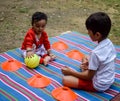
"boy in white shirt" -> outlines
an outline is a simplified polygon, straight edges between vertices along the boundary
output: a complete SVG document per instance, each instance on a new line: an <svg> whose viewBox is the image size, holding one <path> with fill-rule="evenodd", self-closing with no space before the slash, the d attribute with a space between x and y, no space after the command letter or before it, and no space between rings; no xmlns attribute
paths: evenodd
<svg viewBox="0 0 120 101"><path fill-rule="evenodd" d="M86 27L88 31L88 33L92 41L97 41L98 43L98 44L92 52L91 52L89 60L86 56L82 61L82 62L81 66L80 66L83 71L81 72L74 71L70 69L67 67L65 67L61 69L63 74L64 74L63 79L63 85L66 86L73 88L76 88L88 91L94 91L92 92L100 91L104 91L108 89L113 84L115 76L115 71L114 73L115 67L115 63L114 63L116 56L116 52L114 47L111 41L107 38L109 34L111 27L111 21L109 17L106 13L102 12L96 12L98 13L94 13L89 16L86 21Z"/></svg>

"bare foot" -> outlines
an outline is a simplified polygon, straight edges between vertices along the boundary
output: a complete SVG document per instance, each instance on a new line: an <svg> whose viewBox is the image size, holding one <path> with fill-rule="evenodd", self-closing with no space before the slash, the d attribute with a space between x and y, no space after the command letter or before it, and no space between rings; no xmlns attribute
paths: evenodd
<svg viewBox="0 0 120 101"><path fill-rule="evenodd" d="M44 65L45 65L49 64L48 63L51 59L51 57L50 56L46 56L44 59L44 63L43 61Z"/></svg>
<svg viewBox="0 0 120 101"><path fill-rule="evenodd" d="M50 61L52 61L57 57L53 54L48 55L52 58L51 59Z"/></svg>

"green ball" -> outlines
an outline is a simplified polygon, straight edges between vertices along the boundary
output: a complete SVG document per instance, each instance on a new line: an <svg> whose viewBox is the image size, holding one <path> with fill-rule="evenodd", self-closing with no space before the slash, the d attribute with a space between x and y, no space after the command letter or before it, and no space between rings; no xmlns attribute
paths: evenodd
<svg viewBox="0 0 120 101"><path fill-rule="evenodd" d="M27 67L28 66L30 68L36 68L39 64L39 62L40 60L38 55L34 54L31 58L26 57L24 60Z"/></svg>

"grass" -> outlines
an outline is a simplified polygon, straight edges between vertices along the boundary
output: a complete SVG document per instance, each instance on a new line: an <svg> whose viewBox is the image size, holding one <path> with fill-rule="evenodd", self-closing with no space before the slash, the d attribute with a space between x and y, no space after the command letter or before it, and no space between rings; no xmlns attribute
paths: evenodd
<svg viewBox="0 0 120 101"><path fill-rule="evenodd" d="M92 0L91 2L95 1L94 2L94 6L95 4L94 8L98 8L103 11L107 12L110 16L112 20L112 26L111 31L109 37L114 43L115 44L120 45L120 39L119 41L120 37L120 18L119 20L120 14L120 1L118 0ZM90 4L89 7L91 6ZM102 6L97 6L100 5Z"/></svg>
<svg viewBox="0 0 120 101"><path fill-rule="evenodd" d="M107 13L110 17L112 21L112 26L111 31L109 37L113 42L114 44L119 45L120 45L120 0L49 0L37 0L33 1L27 0L1 0L0 7L0 13L1 11L0 20L0 53L14 48L20 47L26 32L31 26L31 16L34 12L39 11L45 12L48 16L48 23L46 27L46 30L49 35L49 37L52 37L58 35L63 32L68 30L81 32L82 33L87 33L87 31L84 24L86 19L91 13L99 11L103 11Z"/></svg>

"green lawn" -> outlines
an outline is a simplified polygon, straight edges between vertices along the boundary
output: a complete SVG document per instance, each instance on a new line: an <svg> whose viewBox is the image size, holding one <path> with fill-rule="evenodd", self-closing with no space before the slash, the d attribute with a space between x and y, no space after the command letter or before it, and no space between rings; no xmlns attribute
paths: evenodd
<svg viewBox="0 0 120 101"><path fill-rule="evenodd" d="M115 44L120 45L120 0L33 0L35 1L29 0L1 0L0 5L0 49L0 53L17 47L20 47L24 37L27 31L31 26L31 17L33 13L37 11L41 11L47 14L48 16L48 23L46 27L46 30L50 38L51 37L58 35L60 35L60 33L70 30L73 31L77 31L83 33L87 33L87 31L85 27L85 21L88 16L92 13L99 11L102 11L108 13L112 21L112 26L111 31L109 37L112 41Z"/></svg>

